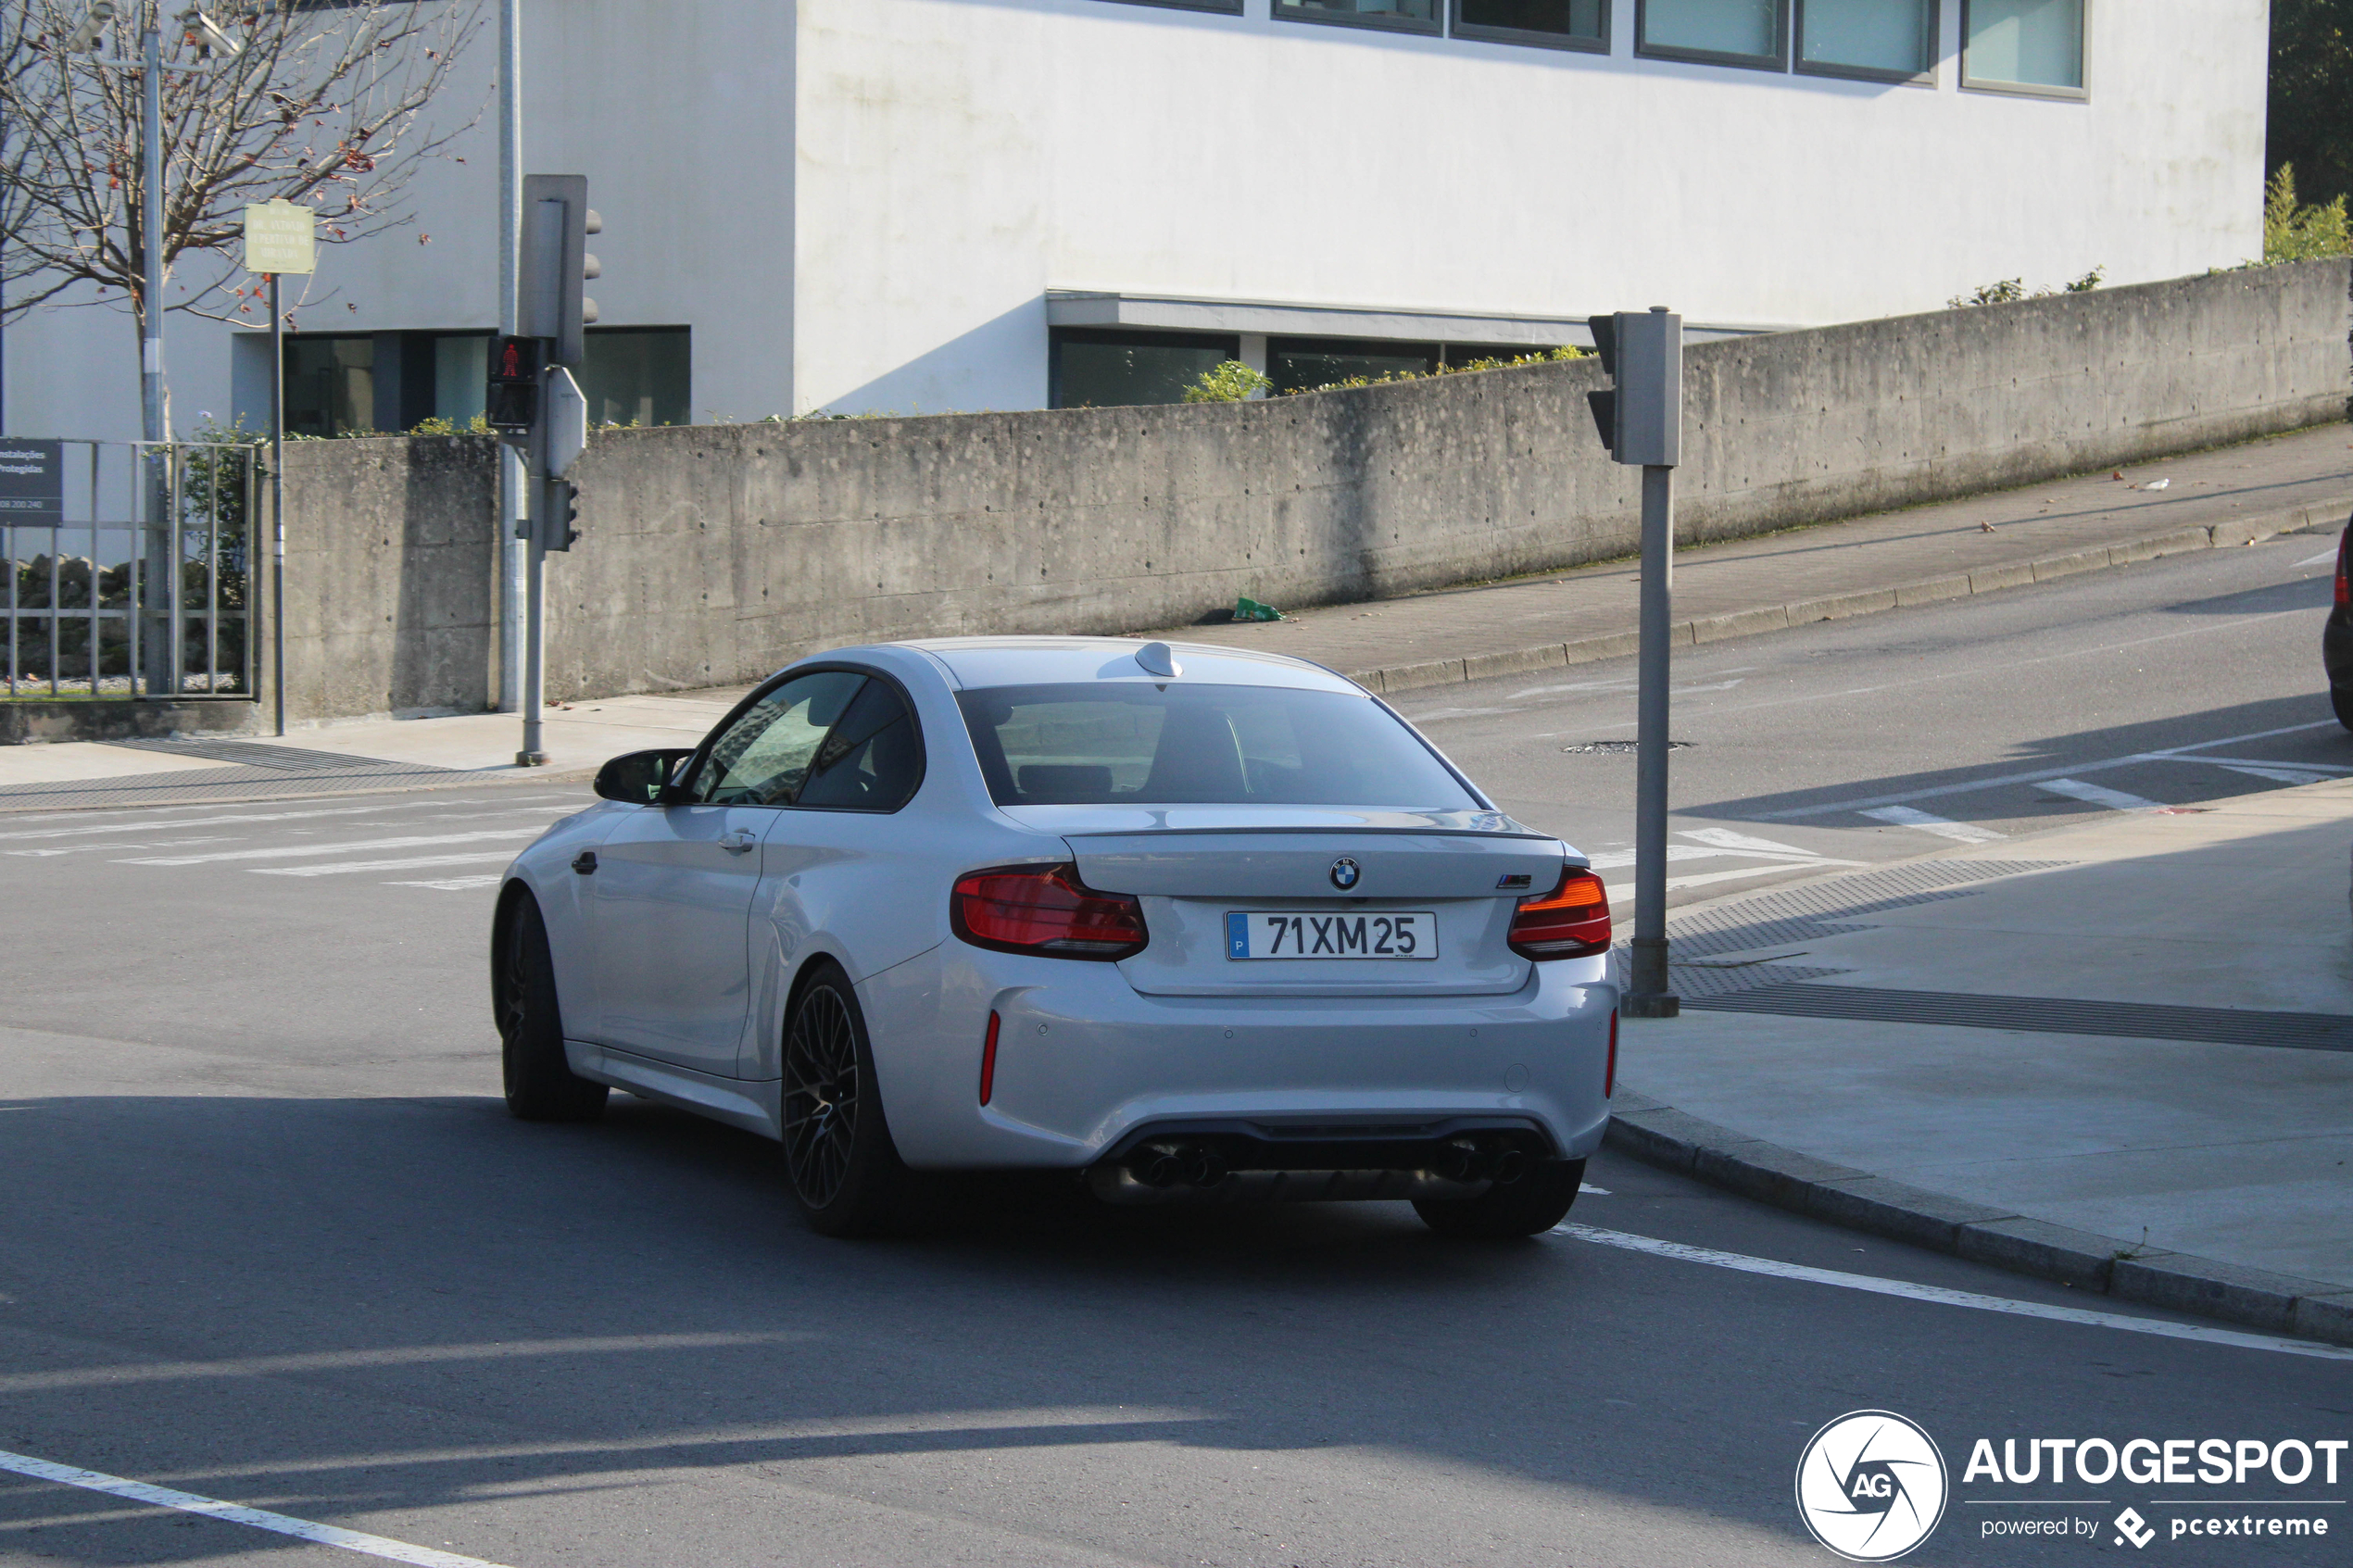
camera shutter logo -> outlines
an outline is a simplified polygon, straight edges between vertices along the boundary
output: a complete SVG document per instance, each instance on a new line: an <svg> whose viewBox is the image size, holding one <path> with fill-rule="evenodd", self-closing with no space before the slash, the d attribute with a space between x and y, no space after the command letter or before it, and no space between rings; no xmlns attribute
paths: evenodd
<svg viewBox="0 0 2353 1568"><path fill-rule="evenodd" d="M1940 1523L1949 1498L1949 1476L1940 1450L1922 1428L1902 1416L1884 1411L1862 1411L1846 1414L1822 1427L1805 1447L1796 1473L1795 1492L1799 1513L1818 1542L1836 1555L1856 1562L1885 1562L1900 1558L1925 1541Z"/></svg>

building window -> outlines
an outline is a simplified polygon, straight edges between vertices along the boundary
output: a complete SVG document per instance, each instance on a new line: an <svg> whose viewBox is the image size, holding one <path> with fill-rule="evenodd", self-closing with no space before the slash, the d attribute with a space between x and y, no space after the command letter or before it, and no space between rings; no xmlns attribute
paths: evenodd
<svg viewBox="0 0 2353 1568"><path fill-rule="evenodd" d="M1267 373L1277 395L1318 388L1355 380L1374 381L1400 374L1426 375L1435 371L1442 355L1439 345L1346 339L1277 339L1269 340Z"/></svg>
<svg viewBox="0 0 2353 1568"><path fill-rule="evenodd" d="M578 380L588 405L588 420L593 425L649 426L691 424L690 330L686 327L588 328L585 339L585 358Z"/></svg>
<svg viewBox="0 0 2353 1568"><path fill-rule="evenodd" d="M1938 19L1936 0L1797 0L1795 57L1799 72L1897 82L1929 80L1934 68Z"/></svg>
<svg viewBox="0 0 2353 1568"><path fill-rule="evenodd" d="M1242 0L1117 0L1117 3L1154 6L1163 7L1203 11L1240 16L1243 11Z"/></svg>
<svg viewBox="0 0 2353 1568"><path fill-rule="evenodd" d="M2063 96L2082 96L2084 89L2084 40L2087 0L1964 0L1963 86Z"/></svg>
<svg viewBox="0 0 2353 1568"><path fill-rule="evenodd" d="M1440 31L1439 0L1274 0L1273 14L1277 19L1367 26L1435 34Z"/></svg>
<svg viewBox="0 0 2353 1568"><path fill-rule="evenodd" d="M1785 69L1787 28L1784 0L1637 0L1637 52L1644 56L1777 69Z"/></svg>
<svg viewBox="0 0 2353 1568"><path fill-rule="evenodd" d="M287 433L327 437L364 433L375 430L375 338L371 335L301 335L284 340L284 420Z"/></svg>
<svg viewBox="0 0 2353 1568"><path fill-rule="evenodd" d="M1607 53L1609 0L1454 0L1453 32L1456 37L1561 47Z"/></svg>
<svg viewBox="0 0 2353 1568"><path fill-rule="evenodd" d="M1087 328L1055 328L1051 333L1049 399L1053 408L1072 408L1176 404L1201 376L1240 354L1238 335L1136 332Z"/></svg>

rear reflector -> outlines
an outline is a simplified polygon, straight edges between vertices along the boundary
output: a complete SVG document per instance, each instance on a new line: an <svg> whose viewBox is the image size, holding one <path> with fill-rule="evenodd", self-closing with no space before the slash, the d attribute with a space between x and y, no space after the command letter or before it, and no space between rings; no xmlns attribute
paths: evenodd
<svg viewBox="0 0 2353 1568"><path fill-rule="evenodd" d="M985 1106L990 1102L993 1093L993 1081L1000 1028L1000 1014L993 1010L988 1016L985 1040L979 1087L979 1103ZM1615 1051L1615 1021L1613 1016L1613 1061Z"/></svg>
<svg viewBox="0 0 2353 1568"><path fill-rule="evenodd" d="M2334 577L2334 603L2340 608L2353 604L2353 585L2348 585L2347 560L2347 548L2353 546L2353 525L2349 525L2346 533L2341 535Z"/></svg>
<svg viewBox="0 0 2353 1568"><path fill-rule="evenodd" d="M1605 1069L1604 1099L1614 1098L1614 1084L1618 1038L1618 1012L1614 1008L1609 1022L1607 1060ZM991 1015L990 1049L993 1058L995 1034L995 1015Z"/></svg>
<svg viewBox="0 0 2353 1568"><path fill-rule="evenodd" d="M1140 903L1130 896L1097 892L1084 886L1074 865L996 868L969 873L956 881L951 896L951 925L959 938L982 947L1051 957L1115 961L1142 951L1149 939Z"/></svg>
<svg viewBox="0 0 2353 1568"><path fill-rule="evenodd" d="M1612 931L1608 897L1602 880L1589 869L1566 869L1557 886L1551 893L1521 900L1511 922L1508 940L1513 951L1532 960L1543 960L1588 956L1607 951L1612 942Z"/></svg>

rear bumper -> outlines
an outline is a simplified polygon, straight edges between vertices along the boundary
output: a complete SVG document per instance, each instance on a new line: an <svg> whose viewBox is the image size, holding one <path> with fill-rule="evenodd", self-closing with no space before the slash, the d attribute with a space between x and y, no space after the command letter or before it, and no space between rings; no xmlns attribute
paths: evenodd
<svg viewBox="0 0 2353 1568"><path fill-rule="evenodd" d="M918 1168L1086 1167L1162 1128L1216 1129L1264 1140L1423 1141L1456 1127L1522 1129L1556 1158L1581 1159L1598 1148L1609 1116L1603 1092L1615 991L1602 958L1536 964L1518 992L1491 997L1202 998L1140 996L1113 965L996 953L952 942L862 984L884 1102L901 1157ZM982 1051L990 1010L1001 1019L990 1104L978 1102Z"/></svg>

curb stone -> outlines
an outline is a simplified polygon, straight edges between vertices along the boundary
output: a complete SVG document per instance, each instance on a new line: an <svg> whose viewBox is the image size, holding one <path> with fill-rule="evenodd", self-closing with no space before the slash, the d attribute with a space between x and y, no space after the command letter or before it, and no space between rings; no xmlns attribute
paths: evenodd
<svg viewBox="0 0 2353 1568"><path fill-rule="evenodd" d="M1725 640L2045 582L2064 576L2196 551L2248 545L2283 534L2330 531L2343 526L2353 494L2212 525L2177 528L2106 546L1977 569L1883 589L1861 590L1776 606L1766 606L1674 623L1672 641L1678 647ZM1373 691L1386 694L1593 662L1633 654L1635 633L1623 632L1486 654L1345 672L1348 678Z"/></svg>
<svg viewBox="0 0 2353 1568"><path fill-rule="evenodd" d="M2149 1306L2317 1341L2353 1347L2353 1289L2129 1243L1919 1188L1760 1140L1656 1102L1621 1085L1605 1145L1652 1165L1691 1175L1747 1197L1843 1226Z"/></svg>

